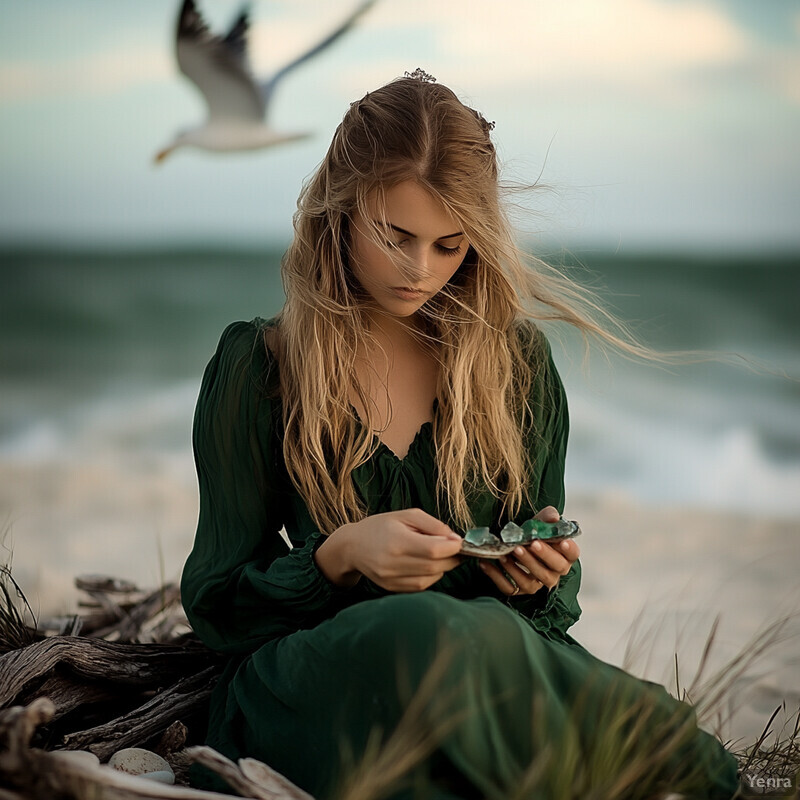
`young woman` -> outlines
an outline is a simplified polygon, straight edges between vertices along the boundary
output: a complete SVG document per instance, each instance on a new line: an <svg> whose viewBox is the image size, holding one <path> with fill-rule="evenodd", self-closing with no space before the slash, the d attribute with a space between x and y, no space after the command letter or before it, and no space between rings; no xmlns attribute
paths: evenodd
<svg viewBox="0 0 800 800"><path fill-rule="evenodd" d="M293 240L282 265L286 304L276 318L229 325L204 376L195 416L194 443L200 490L199 529L181 581L183 601L194 630L207 645L231 656L213 696L207 743L229 756L261 759L319 799L338 796L358 763L388 747L366 776L384 797L476 798L622 796L629 790L680 790L703 797L731 797L737 788L737 763L715 738L697 729L692 708L671 698L666 691L594 658L566 632L579 616L580 550L576 541L522 546L500 562L459 555L465 530L531 519L557 520L564 506L563 474L568 427L566 397L546 341L532 319L560 319L604 335L576 306L580 291L527 265L517 251L501 208L491 124L420 70L366 95L350 106L319 169L300 195ZM198 772L197 782L214 785L211 775Z"/></svg>

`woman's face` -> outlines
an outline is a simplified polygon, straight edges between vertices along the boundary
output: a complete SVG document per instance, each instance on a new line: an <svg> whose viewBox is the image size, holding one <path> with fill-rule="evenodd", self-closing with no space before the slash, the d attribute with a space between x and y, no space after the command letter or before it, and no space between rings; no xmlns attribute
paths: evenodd
<svg viewBox="0 0 800 800"><path fill-rule="evenodd" d="M363 288L380 308L395 316L404 317L412 315L428 300L440 291L461 266L468 249L468 242L458 223L440 202L414 181L408 180L384 191L385 212L379 209L377 192L368 196L367 204L372 220L385 230L386 242L405 257L403 269L371 240L368 229L359 213L355 213L352 238L353 273Z"/></svg>

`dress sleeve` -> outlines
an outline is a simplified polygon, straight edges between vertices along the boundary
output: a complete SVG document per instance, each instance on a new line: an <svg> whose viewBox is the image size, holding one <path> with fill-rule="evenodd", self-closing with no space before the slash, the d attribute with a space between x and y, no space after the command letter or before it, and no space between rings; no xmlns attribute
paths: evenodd
<svg viewBox="0 0 800 800"><path fill-rule="evenodd" d="M230 325L223 333L216 352L205 370L194 416L193 445L200 495L200 509L194 545L183 570L181 585L182 602L192 627L207 647L228 653L250 652L269 639L315 625L337 611L339 597L347 592L334 585L318 570L313 554L325 538L319 531L309 535L302 546L291 549L279 533L285 521L286 504L278 484L273 453L279 451L273 403L263 390L272 359L260 341L258 324L241 322Z"/></svg>
<svg viewBox="0 0 800 800"><path fill-rule="evenodd" d="M541 467L539 473L538 494L532 498L532 505L521 508L514 521L520 524L548 505L553 506L562 514L565 502L564 472L569 426L569 418L566 394L548 344L542 336L546 357L546 364L540 380L536 381L538 389L532 400L541 411L538 432L533 431L528 443ZM544 588L534 594L506 598L507 604L531 620L536 628L546 634L552 632L557 636L568 639L567 630L579 619L581 612L577 597L581 581L581 565L578 559L554 589L548 592Z"/></svg>

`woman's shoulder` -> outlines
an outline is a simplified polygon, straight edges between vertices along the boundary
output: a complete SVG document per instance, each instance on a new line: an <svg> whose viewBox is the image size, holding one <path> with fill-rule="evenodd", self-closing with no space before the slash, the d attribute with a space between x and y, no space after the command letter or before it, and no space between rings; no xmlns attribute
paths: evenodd
<svg viewBox="0 0 800 800"><path fill-rule="evenodd" d="M555 361L550 343L543 329L532 318L522 317L514 321L523 357L530 371L530 381L529 396L539 398L538 402L553 406L559 406L565 403L563 384Z"/></svg>
<svg viewBox="0 0 800 800"><path fill-rule="evenodd" d="M267 348L266 345L274 341L278 330L278 317L267 318L257 317L249 321L240 320L229 323L224 329L219 339L218 352L236 354L255 351L262 349L256 345L264 344L264 356L273 356L277 348Z"/></svg>
<svg viewBox="0 0 800 800"><path fill-rule="evenodd" d="M252 344L258 338L263 339L265 333L271 333L277 331L278 317L268 318L257 317L249 321L240 320L229 323L223 330L219 342L219 347L228 348L240 348L247 344Z"/></svg>
<svg viewBox="0 0 800 800"><path fill-rule="evenodd" d="M528 317L520 317L515 320L513 327L527 360L532 361L549 361L551 357L551 348L544 331L538 326L534 320Z"/></svg>
<svg viewBox="0 0 800 800"><path fill-rule="evenodd" d="M222 447L227 458L251 459L251 434L255 431L261 446L267 448L276 434L280 420L279 382L274 360L265 346L263 334L269 320L257 319L232 322L223 329L215 352L206 366L196 403L193 429L193 441L196 453L215 452Z"/></svg>
<svg viewBox="0 0 800 800"><path fill-rule="evenodd" d="M225 372L248 376L257 387L266 388L277 375L277 347L275 335L277 331L277 317L268 318L257 317L249 321L235 321L228 324L221 334L215 355L212 361Z"/></svg>

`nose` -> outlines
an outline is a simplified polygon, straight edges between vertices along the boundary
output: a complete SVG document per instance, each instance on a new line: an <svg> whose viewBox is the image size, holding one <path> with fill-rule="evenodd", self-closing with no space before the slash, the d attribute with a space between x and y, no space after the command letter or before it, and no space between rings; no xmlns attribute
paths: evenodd
<svg viewBox="0 0 800 800"><path fill-rule="evenodd" d="M428 272L429 248L419 243L409 254L409 258L407 268L410 279L414 280L415 284L424 279Z"/></svg>

